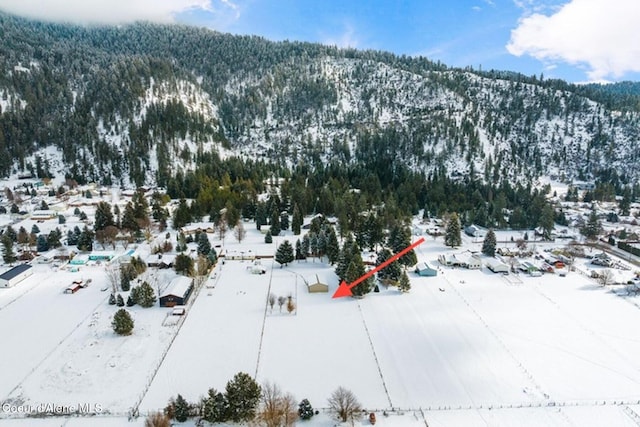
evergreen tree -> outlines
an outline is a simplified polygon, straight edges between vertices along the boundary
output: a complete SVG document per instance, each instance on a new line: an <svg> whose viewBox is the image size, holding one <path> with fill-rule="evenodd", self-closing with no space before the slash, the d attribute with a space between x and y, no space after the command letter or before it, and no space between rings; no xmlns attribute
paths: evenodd
<svg viewBox="0 0 640 427"><path fill-rule="evenodd" d="M126 302L126 306L129 307L136 305L136 302L134 297L133 296L133 291L128 297ZM133 290L138 289L134 287Z"/></svg>
<svg viewBox="0 0 640 427"><path fill-rule="evenodd" d="M599 234L601 233L602 229L601 223L597 216L595 209L592 209L586 224L582 227L580 231L587 239L592 240L596 240Z"/></svg>
<svg viewBox="0 0 640 427"><path fill-rule="evenodd" d="M45 252L49 250L49 244L47 238L44 234L42 234L38 236L37 241L37 245L36 250L39 252Z"/></svg>
<svg viewBox="0 0 640 427"><path fill-rule="evenodd" d="M134 322L131 316L127 310L120 308L114 315L112 322L112 327L115 333L119 335L129 335L132 333L134 326Z"/></svg>
<svg viewBox="0 0 640 427"><path fill-rule="evenodd" d="M390 229L389 234L387 238L387 246L394 252L392 253L397 253L402 250L403 242L400 233L401 226L394 224Z"/></svg>
<svg viewBox="0 0 640 427"><path fill-rule="evenodd" d="M309 241L310 253L311 257L315 257L319 256L318 238L318 234L315 232L310 232L306 234L309 236Z"/></svg>
<svg viewBox="0 0 640 427"><path fill-rule="evenodd" d="M308 420L312 418L314 414L314 411L308 399L304 398L300 403L298 409L298 413L299 417L303 420Z"/></svg>
<svg viewBox="0 0 640 427"><path fill-rule="evenodd" d="M337 276L341 280L345 280L347 270L351 262L352 254L352 250L354 242L351 234L348 234L342 247L339 254L337 263L335 271Z"/></svg>
<svg viewBox="0 0 640 427"><path fill-rule="evenodd" d="M411 233L409 227L398 227L397 234L395 239L394 246L391 246L393 251L395 254L399 253L407 248L411 245ZM409 267L415 265L417 262L417 257L414 250L412 250L403 255L398 261L401 265Z"/></svg>
<svg viewBox="0 0 640 427"><path fill-rule="evenodd" d="M297 204L295 204L293 209L292 220L292 225L291 223L293 234L298 236L301 232L301 227L303 223L303 216Z"/></svg>
<svg viewBox="0 0 640 427"><path fill-rule="evenodd" d="M349 284L357 280L366 273L364 264L360 252L352 252L351 261L346 271L344 280ZM363 296L370 292L372 287L372 278L368 278L351 289L352 294L356 296Z"/></svg>
<svg viewBox="0 0 640 427"><path fill-rule="evenodd" d="M121 221L121 225L122 229L127 230L131 232L135 232L139 230L139 226L135 216L134 208L131 202L128 202L125 206Z"/></svg>
<svg viewBox="0 0 640 427"><path fill-rule="evenodd" d="M33 224L31 231L32 234L36 234L40 233L40 230L38 226L36 225L38 224Z"/></svg>
<svg viewBox="0 0 640 427"><path fill-rule="evenodd" d="M450 218L447 224L444 238L446 246L453 247L457 247L462 244L461 233L461 227L459 219L457 214L453 213Z"/></svg>
<svg viewBox="0 0 640 427"><path fill-rule="evenodd" d="M209 260L210 265L215 265L217 261L218 257L217 253L214 248L211 248L211 249L207 255L207 259Z"/></svg>
<svg viewBox="0 0 640 427"><path fill-rule="evenodd" d="M403 271L401 276L400 279L398 287L401 292L405 293L410 291L411 287L410 281L406 273L406 271Z"/></svg>
<svg viewBox="0 0 640 427"><path fill-rule="evenodd" d="M186 251L187 247L186 246L186 238L183 232L179 232L177 236L176 237L177 242L176 247L176 252L182 252Z"/></svg>
<svg viewBox="0 0 640 427"><path fill-rule="evenodd" d="M211 248L211 245L208 236L206 232L202 232L198 235L197 242L198 246L197 251L198 255L206 255L210 252Z"/></svg>
<svg viewBox="0 0 640 427"><path fill-rule="evenodd" d="M497 242L495 233L493 229L489 229L483 241L482 248L482 253L488 256L493 257L495 254Z"/></svg>
<svg viewBox="0 0 640 427"><path fill-rule="evenodd" d="M81 251L85 251L89 252L93 250L93 246L94 234L86 225L78 238L77 244L77 248Z"/></svg>
<svg viewBox="0 0 640 427"><path fill-rule="evenodd" d="M311 241L310 236L309 238L310 233L306 233L303 237L301 245L301 250L304 255L305 258L308 257L311 252Z"/></svg>
<svg viewBox="0 0 640 427"><path fill-rule="evenodd" d="M317 232L316 244L316 248L317 256L321 258L326 254L327 242L327 235L326 228L325 226L318 234Z"/></svg>
<svg viewBox="0 0 640 427"><path fill-rule="evenodd" d="M148 282L144 281L139 287L133 289L137 289L136 296L136 302L142 307L147 308L151 307L155 304L157 300L153 289Z"/></svg>
<svg viewBox="0 0 640 427"><path fill-rule="evenodd" d="M270 231L272 236L277 236L280 234L281 230L280 220L280 216L277 210L274 209L272 213L271 218Z"/></svg>
<svg viewBox="0 0 640 427"><path fill-rule="evenodd" d="M17 259L16 255L13 248L13 241L9 235L6 233L2 236L3 252L3 260L5 264L12 265Z"/></svg>
<svg viewBox="0 0 640 427"><path fill-rule="evenodd" d="M176 256L174 268L177 273L182 275L191 276L194 274L194 262L192 258L187 255L181 253Z"/></svg>
<svg viewBox="0 0 640 427"><path fill-rule="evenodd" d="M379 281L397 282L401 276L402 270L400 263L396 260L388 265L377 273ZM376 263L376 265L380 265L385 262L392 257L392 253L389 249L385 248L378 252Z"/></svg>
<svg viewBox="0 0 640 427"><path fill-rule="evenodd" d="M296 240L295 251L295 259L298 260L302 260L306 258L306 257L302 250L302 245L300 239L298 239Z"/></svg>
<svg viewBox="0 0 640 427"><path fill-rule="evenodd" d="M121 294L118 294L116 300L116 305L119 307L123 307L125 304L124 300Z"/></svg>
<svg viewBox="0 0 640 427"><path fill-rule="evenodd" d="M335 230L331 225L328 229L327 239L326 246L326 253L329 263L332 265L338 261L340 250Z"/></svg>
<svg viewBox="0 0 640 427"><path fill-rule="evenodd" d="M509 223L512 229L524 229L528 227L526 216L522 207L520 206L516 206L513 211L509 219Z"/></svg>
<svg viewBox="0 0 640 427"><path fill-rule="evenodd" d="M255 220L257 229L260 230L262 225L266 225L267 221L267 216L265 204L263 202L259 202L256 206Z"/></svg>
<svg viewBox="0 0 640 427"><path fill-rule="evenodd" d="M282 211L280 215L280 224L281 230L288 230L289 228L289 215L286 211Z"/></svg>
<svg viewBox="0 0 640 427"><path fill-rule="evenodd" d="M77 242L81 232L77 226L75 226L73 231L69 230L67 233L67 244L68 246L72 246L77 245ZM76 233L77 230L77 235Z"/></svg>
<svg viewBox="0 0 640 427"><path fill-rule="evenodd" d="M180 422L184 422L188 420L190 406L188 402L179 394L178 394L174 404L174 414L176 421Z"/></svg>
<svg viewBox="0 0 640 427"><path fill-rule="evenodd" d="M209 389L207 397L205 398L202 406L203 414L203 418L210 423L220 423L226 421L227 405L227 401L224 394L213 389Z"/></svg>
<svg viewBox="0 0 640 427"><path fill-rule="evenodd" d="M47 243L50 249L51 248L59 248L63 244L59 242L62 237L62 233L58 227L56 227L55 230L51 230L47 236Z"/></svg>
<svg viewBox="0 0 640 427"><path fill-rule="evenodd" d="M126 292L130 290L131 286L130 281L131 283L131 279L128 275L124 274L121 274L121 279L120 284L122 291Z"/></svg>
<svg viewBox="0 0 640 427"><path fill-rule="evenodd" d="M620 211L620 215L624 216L628 216L630 213L630 207L632 200L632 195L631 190L628 186L623 189L622 197L619 202L618 207Z"/></svg>
<svg viewBox="0 0 640 427"><path fill-rule="evenodd" d="M554 219L555 215L554 210L550 204L546 203L544 207L541 214L537 225L542 228L543 236L543 240L551 240L551 234L554 228Z"/></svg>
<svg viewBox="0 0 640 427"><path fill-rule="evenodd" d="M273 240L272 235L270 230L267 230L266 234L265 235L265 240L264 238L265 243L269 244L273 242Z"/></svg>
<svg viewBox="0 0 640 427"><path fill-rule="evenodd" d="M143 228L149 224L149 206L143 191L139 190L134 193L132 198L133 204L134 217L139 228Z"/></svg>
<svg viewBox="0 0 640 427"><path fill-rule="evenodd" d="M365 245L369 247L370 251L374 250L375 246L383 242L384 237L382 219L377 215L372 213L369 214L364 222L366 230L366 241Z"/></svg>
<svg viewBox="0 0 640 427"><path fill-rule="evenodd" d="M172 219L173 223L173 229L178 230L186 225L192 221L191 211L185 199L181 199L177 208L175 209L174 214ZM123 226L124 229L124 223Z"/></svg>
<svg viewBox="0 0 640 427"><path fill-rule="evenodd" d="M235 375L233 379L228 382L226 386L227 412L227 419L237 423L252 420L255 416L257 406L258 406L261 394L261 387L246 373L240 372Z"/></svg>
<svg viewBox="0 0 640 427"><path fill-rule="evenodd" d="M96 207L95 215L94 228L95 231L104 230L107 226L111 226L115 225L111 208L111 206L108 202L100 201Z"/></svg>
<svg viewBox="0 0 640 427"><path fill-rule="evenodd" d="M282 265L281 267L290 263L294 260L294 253L293 248L289 241L285 240L278 248L275 255L275 261Z"/></svg>
<svg viewBox="0 0 640 427"><path fill-rule="evenodd" d="M3 234L4 235L8 236L12 241L13 243L17 242L17 234L13 227L10 225L8 225L5 230Z"/></svg>
<svg viewBox="0 0 640 427"><path fill-rule="evenodd" d="M109 298L108 303L110 305L116 305L116 298L114 294L112 293Z"/></svg>
<svg viewBox="0 0 640 427"><path fill-rule="evenodd" d="M139 303L139 287L133 287L132 289L131 287L130 298L132 298L134 303L137 304Z"/></svg>

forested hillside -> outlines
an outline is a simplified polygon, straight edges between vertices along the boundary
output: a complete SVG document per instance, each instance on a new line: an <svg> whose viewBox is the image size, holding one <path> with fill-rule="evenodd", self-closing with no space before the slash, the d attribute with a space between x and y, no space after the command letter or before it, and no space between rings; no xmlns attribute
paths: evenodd
<svg viewBox="0 0 640 427"><path fill-rule="evenodd" d="M383 202L409 213L428 206L430 212L458 209L478 213L481 222L504 222L503 209L531 201L532 184L543 174L563 179L599 180L608 197L638 180L640 118L637 89L632 86L576 86L560 81L505 72L452 69L421 57L414 58L373 51L344 50L316 44L268 41L262 38L234 36L191 27L142 23L124 26L86 27L37 22L0 13L0 176L27 170L40 177L62 174L79 182L125 185L155 184L167 187L171 196L201 198L199 210L203 215L231 198L240 208L253 199L269 177L286 177L291 197L306 212L336 212L336 205L358 197L362 206ZM227 196L214 195L223 188L233 188Z"/></svg>

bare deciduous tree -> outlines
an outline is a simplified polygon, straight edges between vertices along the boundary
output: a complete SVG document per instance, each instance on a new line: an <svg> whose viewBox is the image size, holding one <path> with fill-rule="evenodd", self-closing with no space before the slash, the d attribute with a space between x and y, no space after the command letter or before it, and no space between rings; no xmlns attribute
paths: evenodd
<svg viewBox="0 0 640 427"><path fill-rule="evenodd" d="M525 251L527 248L527 241L524 241L526 240L520 238L516 240L516 247L521 251Z"/></svg>
<svg viewBox="0 0 640 427"><path fill-rule="evenodd" d="M227 230L227 223L225 215L222 215L219 220L217 224L217 229L218 235L223 244L224 244L224 240Z"/></svg>
<svg viewBox="0 0 640 427"><path fill-rule="evenodd" d="M154 412L149 415L145 421L144 427L170 427L171 425L170 419L166 415L159 412Z"/></svg>
<svg viewBox="0 0 640 427"><path fill-rule="evenodd" d="M241 243L244 239L246 235L246 231L241 221L239 219L234 230L234 234L238 242Z"/></svg>
<svg viewBox="0 0 640 427"><path fill-rule="evenodd" d="M199 288L206 280L209 272L210 267L210 263L208 259L204 256L200 255L198 258L196 265L196 284Z"/></svg>
<svg viewBox="0 0 640 427"><path fill-rule="evenodd" d="M261 407L257 418L267 427L293 426L298 417L295 400L291 394L284 394L277 385L267 382L262 386Z"/></svg>
<svg viewBox="0 0 640 427"><path fill-rule="evenodd" d="M108 267L105 270L108 281L111 286L114 296L118 291L118 287L120 283L121 274L120 270L116 264L113 264Z"/></svg>
<svg viewBox="0 0 640 427"><path fill-rule="evenodd" d="M281 313L282 307L287 300L285 297L281 296L280 295L277 300L279 307Z"/></svg>
<svg viewBox="0 0 640 427"><path fill-rule="evenodd" d="M614 280L613 272L609 269L605 269L599 273L597 279L598 283L602 285L602 286L606 286L612 284Z"/></svg>
<svg viewBox="0 0 640 427"><path fill-rule="evenodd" d="M292 299L293 298L288 298L286 308L289 314L293 313L293 312L296 308L296 306Z"/></svg>
<svg viewBox="0 0 640 427"><path fill-rule="evenodd" d="M275 295L271 293L268 298L268 303L270 307L271 312L272 311L274 306L276 302L276 297Z"/></svg>
<svg viewBox="0 0 640 427"><path fill-rule="evenodd" d="M354 394L349 390L339 386L332 394L328 401L330 409L335 413L341 422L345 422L350 421L353 426L354 421L361 415L362 408Z"/></svg>

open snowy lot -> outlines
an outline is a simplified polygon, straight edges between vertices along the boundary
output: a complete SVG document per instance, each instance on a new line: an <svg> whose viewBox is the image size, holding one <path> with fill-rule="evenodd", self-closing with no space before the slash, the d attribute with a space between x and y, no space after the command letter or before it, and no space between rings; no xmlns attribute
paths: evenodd
<svg viewBox="0 0 640 427"><path fill-rule="evenodd" d="M125 418L99 420L107 426L125 422L127 411L139 404L140 413L161 409L178 393L195 402L211 388L221 389L240 370L256 376L259 382L272 381L299 400L307 397L315 408L326 408L328 395L340 385L353 391L365 408L378 412L379 425L407 426L430 425L634 425L640 417L640 330L634 327L640 320L639 301L634 297L621 297L578 273L537 277L492 274L487 270L469 270L440 267L437 277L419 277L411 272L412 291L402 296L392 287L360 299L330 299L337 283L332 267L312 258L282 268L270 259L261 260L267 274L251 274L252 261L228 260L219 263L189 306L184 321L166 325L167 309L131 307L136 325L132 337L116 337L110 327L114 307L107 305L108 291L100 291L107 281L102 266L84 267L78 272L57 271L46 265L35 265L35 274L13 288L0 289L0 331L3 337L0 365L0 399L13 405L46 403L99 405L102 411ZM260 242L262 236L253 230L242 245L229 241L225 246L229 254L241 252L265 253L277 247ZM446 250L440 241L429 241L417 248L419 261L433 261ZM77 277L92 278L92 285L70 296L62 291ZM267 304L269 295L292 297L296 307L293 311ZM308 294L306 284L318 281L330 284L329 294ZM324 414L308 425L329 427L334 423ZM386 418L381 411L397 408ZM15 419L6 425L26 425Z"/></svg>

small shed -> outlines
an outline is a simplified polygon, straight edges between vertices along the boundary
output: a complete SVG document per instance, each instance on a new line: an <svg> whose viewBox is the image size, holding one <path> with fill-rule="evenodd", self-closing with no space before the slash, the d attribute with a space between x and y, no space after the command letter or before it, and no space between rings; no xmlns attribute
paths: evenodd
<svg viewBox="0 0 640 427"><path fill-rule="evenodd" d="M110 261L114 258L115 254L114 252L110 251L94 251L88 255L88 260L91 261L106 261L106 262Z"/></svg>
<svg viewBox="0 0 640 427"><path fill-rule="evenodd" d="M426 277L432 277L437 276L437 270L433 268L426 262L422 262L418 264L417 265L415 269L415 273L421 276Z"/></svg>
<svg viewBox="0 0 640 427"><path fill-rule="evenodd" d="M64 293L70 294L74 294L75 293L83 287L81 284L77 283L75 281L65 289Z"/></svg>
<svg viewBox="0 0 640 427"><path fill-rule="evenodd" d="M486 260L486 265L488 269L495 273L499 273L508 274L509 272L509 266L503 262L494 258Z"/></svg>
<svg viewBox="0 0 640 427"><path fill-rule="evenodd" d="M328 285L320 282L320 281L317 275L316 276L316 281L315 283L307 284L308 292L311 293L327 293L328 291Z"/></svg>
<svg viewBox="0 0 640 427"><path fill-rule="evenodd" d="M192 279L184 276L180 276L173 279L159 298L159 305L162 307L173 307L177 305L185 305L187 302L192 290L192 286L193 282Z"/></svg>
<svg viewBox="0 0 640 427"><path fill-rule="evenodd" d="M69 262L70 266L71 265L79 266L84 265L88 262L89 258L87 255L75 255Z"/></svg>
<svg viewBox="0 0 640 427"><path fill-rule="evenodd" d="M33 270L31 265L27 264L21 264L12 268L0 275L0 287L9 287L13 286L23 280L27 277L33 274Z"/></svg>
<svg viewBox="0 0 640 427"><path fill-rule="evenodd" d="M525 261L520 264L519 269L524 272L530 274L536 273L540 270L534 265L529 262Z"/></svg>

